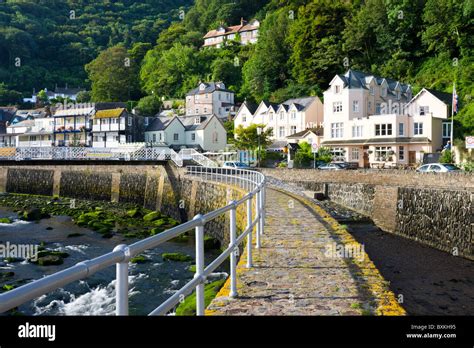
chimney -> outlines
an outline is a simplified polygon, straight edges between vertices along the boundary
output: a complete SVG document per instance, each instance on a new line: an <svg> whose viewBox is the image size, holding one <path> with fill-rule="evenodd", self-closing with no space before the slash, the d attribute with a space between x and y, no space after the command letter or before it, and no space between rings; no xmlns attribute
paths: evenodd
<svg viewBox="0 0 474 348"><path fill-rule="evenodd" d="M245 18L241 17L241 26L245 25L244 24L244 19Z"/></svg>

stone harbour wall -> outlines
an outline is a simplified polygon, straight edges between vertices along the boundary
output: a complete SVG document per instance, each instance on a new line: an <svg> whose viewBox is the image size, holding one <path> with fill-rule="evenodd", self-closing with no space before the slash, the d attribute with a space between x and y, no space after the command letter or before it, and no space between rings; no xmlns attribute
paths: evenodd
<svg viewBox="0 0 474 348"><path fill-rule="evenodd" d="M232 200L239 200L245 195L244 191L236 187L227 186L219 183L207 182L185 175L183 170L167 165L128 165L118 166L98 165L92 166L71 165L18 166L12 165L0 167L0 192L32 194L51 196L55 195L80 199L134 203L152 210L158 210L182 222L190 220L197 214L203 215L226 205ZM207 223L205 227L206 233L216 238L224 245L229 244L229 212ZM246 210L244 206L237 208L237 221L238 231L243 231L246 224Z"/></svg>
<svg viewBox="0 0 474 348"><path fill-rule="evenodd" d="M345 207L353 210L371 218L377 226L387 232L393 233L441 250L470 259L474 259L474 192L472 188L474 176L467 174L435 174L431 175L406 172L390 177L386 174L368 173L361 173L354 171L327 172L311 170L271 170L264 169L264 173L282 181L295 184L307 190L325 193L329 199ZM418 177L418 185L413 185L412 179Z"/></svg>
<svg viewBox="0 0 474 348"><path fill-rule="evenodd" d="M420 173L410 170L388 170L390 169L376 170L372 169L368 170L361 169L357 170L328 171L309 169L294 169L272 168L260 169L265 175L274 177L282 180L291 182L298 181L308 181L320 183L330 182L333 183L360 183L376 185L387 185L404 187L407 186L440 187L447 188L461 188L474 190L474 173L468 173L464 172L456 173Z"/></svg>

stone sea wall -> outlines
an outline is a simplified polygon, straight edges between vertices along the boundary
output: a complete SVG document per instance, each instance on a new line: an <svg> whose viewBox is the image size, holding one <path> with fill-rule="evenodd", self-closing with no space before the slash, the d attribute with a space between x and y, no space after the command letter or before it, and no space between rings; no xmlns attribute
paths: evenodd
<svg viewBox="0 0 474 348"><path fill-rule="evenodd" d="M370 217L376 225L385 231L396 234L444 251L470 259L474 259L474 177L470 174L441 175L437 174L431 175L408 172L395 173L393 177L386 173L363 171L354 171L328 172L305 170L271 170L264 169L264 173L280 180L291 183L295 183L307 190L327 193L327 197L336 203ZM416 178L418 185L413 185Z"/></svg>
<svg viewBox="0 0 474 348"><path fill-rule="evenodd" d="M197 214L205 214L226 205L230 200L240 200L246 193L236 187L229 187L218 183L206 182L184 175L183 171L168 165L142 165L138 166L130 165L117 166L99 165L92 166L72 165L64 165L20 166L0 166L0 192L34 194L51 196L55 195L80 199L109 201L114 202L131 202L152 210L158 210L182 222L192 219ZM229 212L207 223L205 227L206 233L216 238L224 245L229 243ZM238 230L242 231L245 227L246 222L245 207L239 207L237 211L237 220Z"/></svg>

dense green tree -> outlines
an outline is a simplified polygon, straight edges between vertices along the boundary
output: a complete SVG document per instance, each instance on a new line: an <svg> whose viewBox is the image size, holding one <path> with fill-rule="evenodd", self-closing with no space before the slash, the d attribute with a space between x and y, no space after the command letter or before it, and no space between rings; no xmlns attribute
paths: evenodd
<svg viewBox="0 0 474 348"><path fill-rule="evenodd" d="M254 124L245 128L241 125L234 130L236 137L234 144L237 149L254 150L258 148L258 144L260 143L261 148L264 149L272 143L271 138L273 134L273 129L269 128L262 132L262 133L259 137L257 130L258 127L265 127L265 125L259 124Z"/></svg>
<svg viewBox="0 0 474 348"><path fill-rule="evenodd" d="M268 99L273 91L278 89L284 87L286 82L290 77L288 65L288 60L291 53L291 49L287 42L288 29L291 20L288 14L288 9L284 8L274 13L268 15L261 28L258 41L255 48L255 52L245 64L243 70L244 86L243 84L244 93L255 100Z"/></svg>
<svg viewBox="0 0 474 348"><path fill-rule="evenodd" d="M155 116L160 110L162 106L162 103L159 97L154 95L150 95L152 96L147 96L140 99L136 108L140 114L140 115L147 116Z"/></svg>
<svg viewBox="0 0 474 348"><path fill-rule="evenodd" d="M313 87L325 85L331 80L335 73L343 69L344 56L342 53L342 44L340 40L344 26L340 25L341 19L347 17L349 9L346 2L326 0L314 0L299 8L296 19L290 29L289 38L292 48L291 60L292 66L292 72L294 77L298 83Z"/></svg>
<svg viewBox="0 0 474 348"><path fill-rule="evenodd" d="M133 61L128 51L122 46L114 46L104 51L94 60L90 63L86 65L86 70L92 83L92 89L91 93L92 101L97 102L109 102L129 100L134 96L139 94L138 82L135 69L133 65Z"/></svg>
<svg viewBox="0 0 474 348"><path fill-rule="evenodd" d="M6 85L4 83L0 83L0 106L16 105L17 104L21 103L22 99L22 96L20 92L8 89Z"/></svg>

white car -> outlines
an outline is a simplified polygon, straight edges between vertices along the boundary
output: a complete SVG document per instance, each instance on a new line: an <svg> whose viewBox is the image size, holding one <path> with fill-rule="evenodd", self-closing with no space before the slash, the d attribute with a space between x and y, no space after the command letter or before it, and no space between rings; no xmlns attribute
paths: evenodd
<svg viewBox="0 0 474 348"><path fill-rule="evenodd" d="M321 165L317 168L320 170L346 170L347 168L347 167L339 163L329 163Z"/></svg>
<svg viewBox="0 0 474 348"><path fill-rule="evenodd" d="M434 163L430 163L432 164L427 164L420 166L417 170L417 172L425 173L430 172L441 172L439 173L447 172L460 171L460 169L452 164Z"/></svg>

